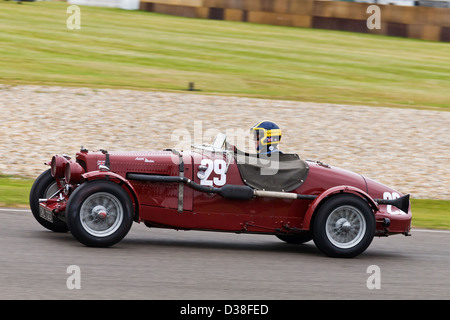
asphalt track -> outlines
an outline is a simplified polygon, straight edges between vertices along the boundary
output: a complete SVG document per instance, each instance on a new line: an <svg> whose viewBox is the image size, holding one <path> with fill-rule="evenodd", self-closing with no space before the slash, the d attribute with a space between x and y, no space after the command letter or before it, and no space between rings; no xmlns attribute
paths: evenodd
<svg viewBox="0 0 450 320"><path fill-rule="evenodd" d="M232 300L363 299L450 299L450 231L413 230L411 237L393 236L386 238L375 238L370 247L361 255L352 259L335 259L326 257L317 250L313 242L302 245L287 245L273 236L219 233L213 232L150 229L141 224L134 224L130 232L123 241L111 248L89 248L82 245L68 233L59 234L46 230L37 223L28 210L12 209L0 209L0 299L96 299L100 300L121 299L200 300ZM67 281L74 273L67 267L78 266L80 289L68 289ZM378 266L379 282L372 281L375 274L369 266ZM368 289L368 284L379 284L379 288Z"/></svg>

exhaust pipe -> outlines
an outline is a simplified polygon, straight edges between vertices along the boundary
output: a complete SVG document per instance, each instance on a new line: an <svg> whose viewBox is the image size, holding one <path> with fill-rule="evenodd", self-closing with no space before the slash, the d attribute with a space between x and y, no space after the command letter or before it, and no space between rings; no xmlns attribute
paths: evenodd
<svg viewBox="0 0 450 320"><path fill-rule="evenodd" d="M266 197L284 199L296 199L313 200L318 197L315 195L306 195L293 193L285 192L270 191L258 190L254 190L254 195L257 197Z"/></svg>
<svg viewBox="0 0 450 320"><path fill-rule="evenodd" d="M318 196L312 195L305 195L293 193L255 190L248 186L238 185L225 185L220 188L200 185L185 177L175 176L167 176L143 174L131 173L127 173L127 179L133 180L155 182L167 182L165 183L181 182L198 191L209 193L216 193L227 199L246 200L256 197L267 197L285 199L302 199L313 200Z"/></svg>
<svg viewBox="0 0 450 320"><path fill-rule="evenodd" d="M133 180L155 182L164 182L166 183L181 182L194 189L202 192L211 193L216 193L227 199L246 200L256 197L266 197L284 199L296 199L313 200L318 196L314 195L306 195L286 192L282 192L259 190L255 190L248 186L238 185L225 185L220 188L200 185L185 177L177 176L166 176L145 174L129 173L127 175L127 179ZM373 200L379 204L393 205L405 212L408 212L410 195L409 194L393 200L381 199L375 199Z"/></svg>
<svg viewBox="0 0 450 320"><path fill-rule="evenodd" d="M396 207L402 211L406 213L407 213L409 209L410 199L410 195L408 194L399 198L390 200L391 199L375 199L373 200L379 204L392 205Z"/></svg>

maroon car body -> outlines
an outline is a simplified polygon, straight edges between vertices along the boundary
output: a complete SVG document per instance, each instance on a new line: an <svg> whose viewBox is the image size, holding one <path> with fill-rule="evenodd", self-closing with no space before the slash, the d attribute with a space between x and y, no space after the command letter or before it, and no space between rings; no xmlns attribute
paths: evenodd
<svg viewBox="0 0 450 320"><path fill-rule="evenodd" d="M294 165L299 164L304 167L299 171L286 171L288 179L292 178L290 173L299 175L290 182L291 190L283 190L269 175L251 176L256 181L267 182L265 188L259 188L247 181L243 167L239 163L239 152L235 147L228 145L222 149L205 147L187 152L172 150L145 152L110 152L103 150L92 152L82 149L73 160L66 156L56 155L47 164L52 167L43 173L35 182L30 194L30 205L35 218L44 226L55 231L69 231L80 241L89 246L110 246L121 240L127 233L133 221L152 227L186 230L203 230L242 233L272 234L289 243L302 243L313 239L319 249L327 255L337 257L353 257L363 252L370 244L374 236L387 236L393 234L409 235L411 222L410 198L391 188L355 173L329 166L318 161L303 161L293 154L287 163ZM250 155L242 153L245 159L255 159Z"/></svg>

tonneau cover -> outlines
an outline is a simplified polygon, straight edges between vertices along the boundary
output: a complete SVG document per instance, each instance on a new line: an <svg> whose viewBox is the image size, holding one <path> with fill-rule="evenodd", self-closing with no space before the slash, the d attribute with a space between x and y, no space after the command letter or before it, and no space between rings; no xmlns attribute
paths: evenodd
<svg viewBox="0 0 450 320"><path fill-rule="evenodd" d="M235 157L237 165L244 183L253 188L261 190L274 191L283 191L287 192L297 189L305 180L307 176L309 168L307 163L301 159L297 154L274 153L270 155L250 154L237 150Z"/></svg>

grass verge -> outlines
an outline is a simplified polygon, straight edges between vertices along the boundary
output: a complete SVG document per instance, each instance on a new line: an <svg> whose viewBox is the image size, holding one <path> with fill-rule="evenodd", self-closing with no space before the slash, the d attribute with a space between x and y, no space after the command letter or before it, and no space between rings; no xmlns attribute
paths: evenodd
<svg viewBox="0 0 450 320"><path fill-rule="evenodd" d="M7 176L0 175L0 207L29 207L29 201L28 197L34 180L15 177Z"/></svg>
<svg viewBox="0 0 450 320"><path fill-rule="evenodd" d="M448 103L448 84L450 80L450 44L438 42L327 30L275 26L237 22L185 18L138 11L131 11L107 8L81 7L81 30L69 30L66 26L68 4L61 2L23 2L21 6L13 1L0 1L0 83L125 88L153 90L186 91L189 82L194 82L198 93L206 93L345 104L450 110Z"/></svg>
<svg viewBox="0 0 450 320"><path fill-rule="evenodd" d="M89 7L81 7L81 30L67 30L67 4L60 2L36 2L19 5L13 1L0 1L0 84L26 84L124 88L151 90L186 91L189 82L194 82L197 92L266 98L377 106L425 108L449 111L448 86L450 79L450 44L437 42L316 29L294 28L225 21L191 19L137 11ZM450 229L450 201L412 199L413 227ZM0 176L0 206L13 207L27 207L32 180Z"/></svg>
<svg viewBox="0 0 450 320"><path fill-rule="evenodd" d="M444 200L412 199L413 223L412 221L413 228L422 228L435 229L450 230L450 201ZM29 207L29 203L28 199L33 180L14 177L0 176L0 207L20 207L27 208Z"/></svg>

